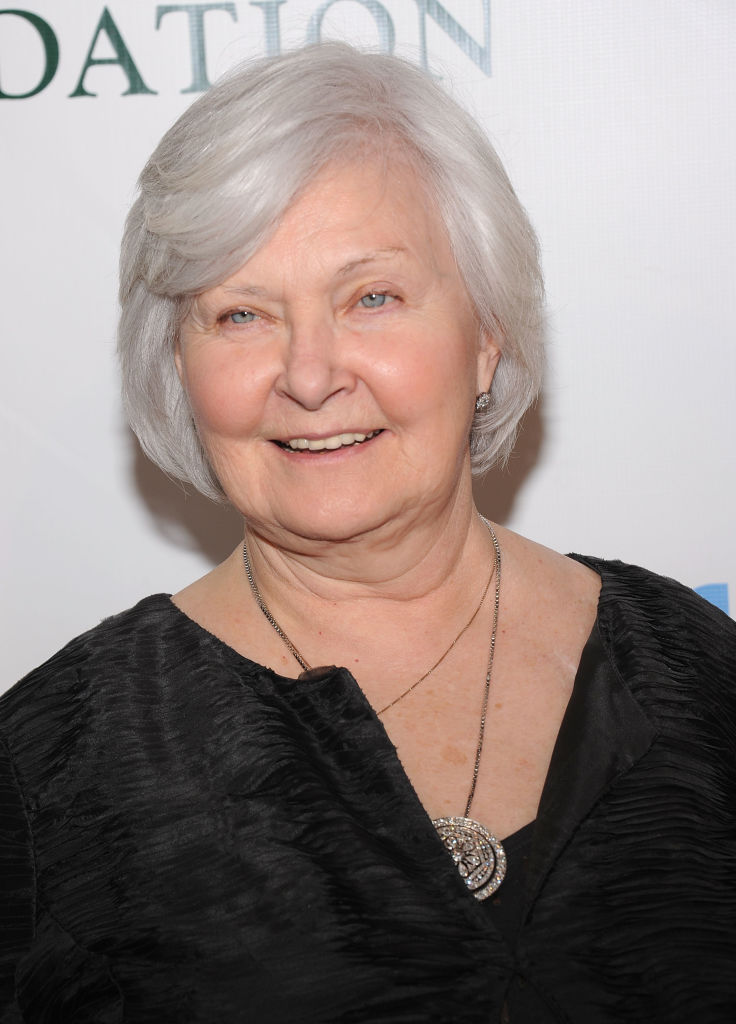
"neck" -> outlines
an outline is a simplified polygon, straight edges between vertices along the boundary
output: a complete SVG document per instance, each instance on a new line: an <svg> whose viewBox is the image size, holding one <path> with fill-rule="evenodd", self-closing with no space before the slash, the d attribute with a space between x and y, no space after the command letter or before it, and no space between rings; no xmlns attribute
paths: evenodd
<svg viewBox="0 0 736 1024"><path fill-rule="evenodd" d="M361 534L338 541L308 539L261 529L257 523L248 523L246 533L251 564L265 603L287 609L290 604L300 605L302 618L305 598L319 604L371 603L377 599L404 604L429 599L434 595L454 589L454 585L467 586L468 580L482 575L490 555L489 537L471 501L456 501L438 515L436 510L427 510L400 522L383 523Z"/></svg>

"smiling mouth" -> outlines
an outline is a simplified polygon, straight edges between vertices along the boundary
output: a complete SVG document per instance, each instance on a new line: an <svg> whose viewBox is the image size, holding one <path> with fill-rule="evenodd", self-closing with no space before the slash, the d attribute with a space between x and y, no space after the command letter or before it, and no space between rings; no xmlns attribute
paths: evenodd
<svg viewBox="0 0 736 1024"><path fill-rule="evenodd" d="M342 433L320 439L292 438L287 441L275 440L275 444L284 450L291 452L311 452L334 451L346 447L352 447L365 443L383 432L379 429L366 434L360 433Z"/></svg>

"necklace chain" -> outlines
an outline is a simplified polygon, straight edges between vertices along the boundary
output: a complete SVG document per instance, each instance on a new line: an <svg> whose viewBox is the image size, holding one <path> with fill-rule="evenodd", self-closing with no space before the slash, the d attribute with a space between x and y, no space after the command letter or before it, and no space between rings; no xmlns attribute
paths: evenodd
<svg viewBox="0 0 736 1024"><path fill-rule="evenodd" d="M421 683L428 678L448 655L457 643L471 626L477 617L485 601L493 575L495 561L491 566L491 570L479 602L470 618L437 661L417 680L377 713L379 717L402 700Z"/></svg>
<svg viewBox="0 0 736 1024"><path fill-rule="evenodd" d="M495 560L491 564L490 572L480 600L471 616L438 659L424 674L378 712L379 717L399 702L430 676L448 655L457 643L472 625L479 613L485 601L494 574ZM243 549L243 560L248 581L254 596L262 612L281 639L294 658L304 670L308 671L311 667L272 614L261 595L254 576L247 549L247 545L244 540Z"/></svg>
<svg viewBox="0 0 736 1024"><path fill-rule="evenodd" d="M488 660L481 711L478 741L475 756L470 790L464 816L468 817L475 793L483 748L491 679L495 650L500 598L501 566L501 555L499 543L490 522L481 516L483 522L489 531L494 549L494 555L489 576L479 603L470 618L437 661L417 680L376 714L380 716L398 703L434 672L473 623L478 615L487 595L491 581L495 574L494 608ZM247 549L247 541L243 541L243 559L246 575L253 595L262 613L304 672L312 668L272 614L261 594L254 576Z"/></svg>
<svg viewBox="0 0 736 1024"><path fill-rule="evenodd" d="M265 603L261 595L254 577L248 554L246 541L243 540L243 559L246 575L252 592L261 611L300 666L305 671L309 671L311 667L304 658L274 617Z"/></svg>
<svg viewBox="0 0 736 1024"><path fill-rule="evenodd" d="M475 793L478 778L483 747L492 673L495 651L499 613L501 577L501 555L500 546L495 532L487 519L480 517L489 531L494 549L494 561L495 577L494 600L492 623L489 651L480 719L479 735L474 764L470 790L465 810L464 817L468 818Z"/></svg>
<svg viewBox="0 0 736 1024"><path fill-rule="evenodd" d="M402 700L421 683L429 677L448 655L476 619L485 601L494 574L495 560L491 564L490 572L480 600L470 618L437 661L424 674L389 703L376 713L379 717Z"/></svg>
<svg viewBox="0 0 736 1024"><path fill-rule="evenodd" d="M494 602L491 633L478 736L470 789L463 818L447 817L435 819L433 823L441 841L453 858L463 882L478 900L484 900L498 889L506 874L506 856L502 845L482 824L468 818L475 794L483 750L491 680L495 651L499 613L501 576L501 553L498 540L490 522L481 515L482 521L489 531L493 543L494 555L490 574L479 603L471 617L442 655L428 671L377 714L381 715L409 694L435 670L473 623L485 600L492 580L495 574ZM246 575L253 595L264 616L303 670L310 671L309 665L272 614L259 591L248 556L247 543L243 541L243 558Z"/></svg>

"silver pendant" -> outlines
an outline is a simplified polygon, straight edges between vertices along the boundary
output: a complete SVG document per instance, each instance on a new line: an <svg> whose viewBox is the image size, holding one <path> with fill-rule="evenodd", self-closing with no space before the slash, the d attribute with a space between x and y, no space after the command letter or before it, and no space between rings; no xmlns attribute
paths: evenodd
<svg viewBox="0 0 736 1024"><path fill-rule="evenodd" d="M464 817L442 817L432 822L445 847L453 858L461 878L466 886L478 900L484 900L497 891L505 876L507 863L503 845L484 826L472 819Z"/></svg>

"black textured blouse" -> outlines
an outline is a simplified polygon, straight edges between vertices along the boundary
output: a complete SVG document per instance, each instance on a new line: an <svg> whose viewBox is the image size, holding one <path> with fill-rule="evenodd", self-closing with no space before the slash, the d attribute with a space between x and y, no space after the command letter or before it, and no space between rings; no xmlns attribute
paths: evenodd
<svg viewBox="0 0 736 1024"><path fill-rule="evenodd" d="M518 916L509 929L467 892L416 796L381 724L348 671L337 668L298 683L247 660L182 615L165 595L151 597L78 638L0 699L0 1022L279 1024L477 1022L608 1024L622 1022L722 1024L736 1019L736 624L683 587L634 567L581 558L604 578L596 627L582 659L527 848Z"/></svg>

